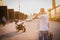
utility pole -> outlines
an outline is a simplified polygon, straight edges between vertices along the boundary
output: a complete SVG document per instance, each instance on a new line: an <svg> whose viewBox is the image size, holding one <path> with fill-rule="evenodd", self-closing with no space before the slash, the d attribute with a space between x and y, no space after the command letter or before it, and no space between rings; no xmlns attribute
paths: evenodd
<svg viewBox="0 0 60 40"><path fill-rule="evenodd" d="M19 17L18 19L20 19L20 0L18 0L18 4L19 14L18 18Z"/></svg>
<svg viewBox="0 0 60 40"><path fill-rule="evenodd" d="M55 10L55 17L56 19L56 0L52 0L52 8L55 9L54 12Z"/></svg>
<svg viewBox="0 0 60 40"><path fill-rule="evenodd" d="M52 8L56 8L56 0L52 0Z"/></svg>
<svg viewBox="0 0 60 40"><path fill-rule="evenodd" d="M3 0L0 0L1 1Z"/></svg>
<svg viewBox="0 0 60 40"><path fill-rule="evenodd" d="M17 3L19 3L18 7L19 5L19 12L20 10L20 1Z"/></svg>

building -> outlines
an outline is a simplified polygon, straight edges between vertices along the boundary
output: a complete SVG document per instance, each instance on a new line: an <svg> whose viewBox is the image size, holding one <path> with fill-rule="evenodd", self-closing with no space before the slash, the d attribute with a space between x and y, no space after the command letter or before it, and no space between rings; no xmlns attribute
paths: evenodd
<svg viewBox="0 0 60 40"><path fill-rule="evenodd" d="M52 13L51 17L54 18L55 17L56 18L60 18L60 5L58 6L54 9L51 10L51 15Z"/></svg>
<svg viewBox="0 0 60 40"><path fill-rule="evenodd" d="M19 14L20 12L19 11L15 11L15 19L19 19Z"/></svg>
<svg viewBox="0 0 60 40"><path fill-rule="evenodd" d="M3 16L7 17L5 18L8 19L7 7L6 4L5 6L2 0L0 0L0 20L2 17Z"/></svg>
<svg viewBox="0 0 60 40"><path fill-rule="evenodd" d="M58 20L59 22L60 18L60 5L56 6L56 0L52 0L52 9L51 7L48 11L49 18L54 20Z"/></svg>
<svg viewBox="0 0 60 40"><path fill-rule="evenodd" d="M24 12L20 12L20 19L23 20L27 19L28 17L28 15L23 13Z"/></svg>
<svg viewBox="0 0 60 40"><path fill-rule="evenodd" d="M60 6L59 4L56 8L52 9L49 10L50 19L51 18L60 18Z"/></svg>
<svg viewBox="0 0 60 40"><path fill-rule="evenodd" d="M8 9L8 14L9 20L14 20L15 18L15 16L14 9Z"/></svg>
<svg viewBox="0 0 60 40"><path fill-rule="evenodd" d="M25 20L28 16L25 14L21 12L17 11L15 11L15 19L21 20Z"/></svg>

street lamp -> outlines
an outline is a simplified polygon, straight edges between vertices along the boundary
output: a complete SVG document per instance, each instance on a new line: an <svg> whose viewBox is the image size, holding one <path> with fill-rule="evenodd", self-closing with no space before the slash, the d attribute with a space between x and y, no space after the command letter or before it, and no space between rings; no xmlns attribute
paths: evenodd
<svg viewBox="0 0 60 40"><path fill-rule="evenodd" d="M18 6L20 12L20 1L18 1L18 5L19 4Z"/></svg>

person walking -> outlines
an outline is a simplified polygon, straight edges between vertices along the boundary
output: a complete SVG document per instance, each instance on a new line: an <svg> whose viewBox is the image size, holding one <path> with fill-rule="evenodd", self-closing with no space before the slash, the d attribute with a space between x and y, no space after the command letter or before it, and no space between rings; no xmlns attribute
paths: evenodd
<svg viewBox="0 0 60 40"><path fill-rule="evenodd" d="M39 14L38 19L39 31L39 40L49 40L48 37L48 30L49 30L48 26L49 20L47 14L45 13L45 9L43 8L41 8Z"/></svg>
<svg viewBox="0 0 60 40"><path fill-rule="evenodd" d="M4 27L6 23L6 19L4 15L2 18L2 23Z"/></svg>

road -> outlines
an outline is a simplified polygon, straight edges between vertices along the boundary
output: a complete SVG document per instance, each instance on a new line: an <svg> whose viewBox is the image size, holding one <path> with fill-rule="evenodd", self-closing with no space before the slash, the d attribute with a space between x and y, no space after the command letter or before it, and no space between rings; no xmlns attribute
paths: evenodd
<svg viewBox="0 0 60 40"><path fill-rule="evenodd" d="M37 27L37 23L35 19L34 21L26 22L24 22L24 25L26 29L26 32L21 32L23 31L17 32L16 31L15 25L16 26L14 22L13 23L9 23L4 26L5 27L0 27L0 40L38 40L38 35L39 31L38 33L39 27ZM49 32L50 30L53 34L54 35L53 40L60 40L60 38L58 37L60 37L59 33L60 35L59 29L60 31L60 23L59 22L51 21L49 23Z"/></svg>

